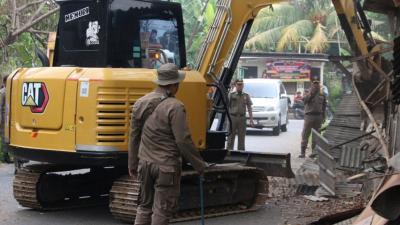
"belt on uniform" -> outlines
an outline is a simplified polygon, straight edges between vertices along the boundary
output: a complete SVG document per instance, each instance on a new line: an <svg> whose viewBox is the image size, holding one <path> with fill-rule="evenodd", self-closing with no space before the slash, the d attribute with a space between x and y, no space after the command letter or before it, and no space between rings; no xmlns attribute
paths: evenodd
<svg viewBox="0 0 400 225"><path fill-rule="evenodd" d="M232 113L232 114L229 115L233 116L246 116L243 114L237 114Z"/></svg>
<svg viewBox="0 0 400 225"><path fill-rule="evenodd" d="M305 114L308 115L313 115L318 116L323 114L319 112L309 112Z"/></svg>

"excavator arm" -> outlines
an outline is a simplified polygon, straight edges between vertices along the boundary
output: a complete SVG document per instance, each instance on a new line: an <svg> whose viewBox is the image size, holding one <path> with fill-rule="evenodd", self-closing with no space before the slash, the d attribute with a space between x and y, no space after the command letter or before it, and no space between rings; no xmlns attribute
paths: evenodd
<svg viewBox="0 0 400 225"><path fill-rule="evenodd" d="M364 12L360 11L361 4L357 1L339 0L331 0L334 6L341 24L341 26L345 33L351 48L353 52L357 55L365 55L369 53L369 49L370 45L367 41L366 38L370 30L369 24L360 22L362 21L366 22ZM371 42L373 39L368 37ZM364 26L364 30L362 29Z"/></svg>
<svg viewBox="0 0 400 225"><path fill-rule="evenodd" d="M210 28L208 35L203 44L198 56L196 68L205 79L208 85L216 87L217 90L213 96L213 108L210 115L209 126L210 128L218 111L222 114L219 121L217 130L222 132L225 120L228 115L226 104L226 98L233 75L254 20L260 10L273 4L283 2L283 0L250 0L245 2L238 0L220 0L217 4L217 9L214 21Z"/></svg>

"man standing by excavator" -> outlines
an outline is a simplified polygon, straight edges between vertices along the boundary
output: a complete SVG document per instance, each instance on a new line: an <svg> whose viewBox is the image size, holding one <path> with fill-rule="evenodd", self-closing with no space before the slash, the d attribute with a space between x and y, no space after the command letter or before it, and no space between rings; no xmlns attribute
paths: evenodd
<svg viewBox="0 0 400 225"><path fill-rule="evenodd" d="M178 68L172 63L162 65L157 71L159 77L155 82L158 86L156 90L139 99L133 106L133 110L130 134L129 149L129 173L135 180L137 177L141 184L139 205L134 225L167 225L173 214L177 210L178 206L180 191L180 184L182 161L182 157L191 164L198 173L202 175L207 165L203 160L193 143L189 129L187 125L185 108L182 102L181 102L174 97L178 90L179 84L184 78L185 74L178 71Z"/></svg>
<svg viewBox="0 0 400 225"><path fill-rule="evenodd" d="M303 126L301 146L301 153L299 158L304 158L308 143L308 140L311 133L312 128L319 132L325 117L326 105L326 99L325 95L321 93L321 88L319 80L313 80L311 88L310 93L305 95L303 101L304 101L305 109L304 126ZM315 146L315 142L313 139L312 146L312 151Z"/></svg>
<svg viewBox="0 0 400 225"><path fill-rule="evenodd" d="M249 114L250 126L254 127L253 117L252 112L252 102L249 94L243 92L244 85L243 80L235 80L235 85L236 91L230 93L228 97L228 101L229 111L232 122L231 127L231 133L228 138L227 146L228 150L234 150L234 145L236 133L238 137L238 150L245 151L246 120L246 107Z"/></svg>

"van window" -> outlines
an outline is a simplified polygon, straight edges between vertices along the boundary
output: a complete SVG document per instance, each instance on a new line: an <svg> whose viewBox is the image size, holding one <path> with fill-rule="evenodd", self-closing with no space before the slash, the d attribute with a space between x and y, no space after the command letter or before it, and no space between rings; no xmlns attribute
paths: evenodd
<svg viewBox="0 0 400 225"><path fill-rule="evenodd" d="M283 85L284 84L280 84L280 95L285 94L287 93L285 93L285 89Z"/></svg>
<svg viewBox="0 0 400 225"><path fill-rule="evenodd" d="M278 97L277 94L277 88L276 84L270 83L245 83L244 87L244 91L249 94L252 98L274 98Z"/></svg>

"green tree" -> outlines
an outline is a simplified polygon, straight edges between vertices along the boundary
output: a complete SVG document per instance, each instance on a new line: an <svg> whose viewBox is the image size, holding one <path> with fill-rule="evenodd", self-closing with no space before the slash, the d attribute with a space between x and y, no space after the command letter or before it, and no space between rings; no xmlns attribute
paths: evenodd
<svg viewBox="0 0 400 225"><path fill-rule="evenodd" d="M202 44L214 19L215 11L216 0L193 0L189 1L185 0L174 0L177 2L181 3L183 11L183 16L185 33L186 45L187 57L189 65L194 65L197 55Z"/></svg>
<svg viewBox="0 0 400 225"><path fill-rule="evenodd" d="M48 31L54 31L56 27L57 15L55 14L58 10L58 5L51 0L0 0L0 69L1 75L7 74L14 69L18 67L29 67L38 65L38 62L35 56L35 47L45 51Z"/></svg>
<svg viewBox="0 0 400 225"><path fill-rule="evenodd" d="M292 51L305 49L309 52L314 53L322 52L328 48L328 39L330 27L327 27L329 21L336 16L335 12L329 1L319 1L299 0L294 3L285 3L276 5L271 9L267 8L262 10L256 19L248 40L245 47L249 50L274 51Z"/></svg>
<svg viewBox="0 0 400 225"><path fill-rule="evenodd" d="M341 52L346 53L350 52L345 35L341 28L336 12L330 1L326 0L298 0L290 2L274 5L273 9L263 9L255 21L247 42L245 46L247 50L254 51L297 51L313 53L321 53L327 51L331 43L339 43L341 47ZM372 35L376 40L385 41L390 39L389 24L387 17L384 15L374 13L366 12L371 24L373 30Z"/></svg>

